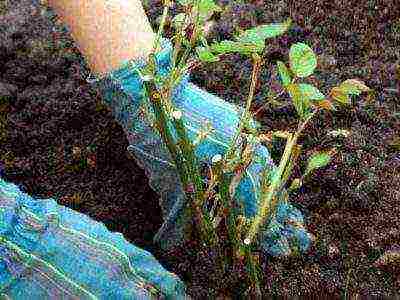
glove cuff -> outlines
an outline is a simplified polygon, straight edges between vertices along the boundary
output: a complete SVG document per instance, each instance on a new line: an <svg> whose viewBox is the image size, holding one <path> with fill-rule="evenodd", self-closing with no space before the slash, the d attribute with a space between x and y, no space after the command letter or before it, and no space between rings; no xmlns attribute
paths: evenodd
<svg viewBox="0 0 400 300"><path fill-rule="evenodd" d="M143 70L147 65L147 58L138 57L131 60L125 61L121 64L119 68L108 73L104 76L89 75L87 81L96 85L101 88L107 87L105 88L111 91L111 86L114 85L121 89L125 92L135 97L137 100L142 99L144 90L143 85L144 81L137 70ZM162 37L160 41L160 50L155 54L156 68L156 75L160 75L162 77L168 77L172 69L172 65L173 45L169 39ZM182 76L181 79L173 89L172 94L172 98L179 96L189 81L190 75L187 70ZM159 86L156 82L156 86L159 87Z"/></svg>

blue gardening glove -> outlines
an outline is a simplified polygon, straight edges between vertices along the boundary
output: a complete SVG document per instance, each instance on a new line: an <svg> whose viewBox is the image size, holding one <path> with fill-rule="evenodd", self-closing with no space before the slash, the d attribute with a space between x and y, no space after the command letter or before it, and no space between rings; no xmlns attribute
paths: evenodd
<svg viewBox="0 0 400 300"><path fill-rule="evenodd" d="M52 199L35 199L24 193L15 185L4 181L0 176L0 298L25 300L62 299L156 299L186 299L184 285L177 276L164 269L150 253L127 242L120 233L110 233L102 223L96 222L88 217L58 204Z"/></svg>
<svg viewBox="0 0 400 300"><path fill-rule="evenodd" d="M185 234L190 222L186 201L176 168L173 161L154 126L154 117L150 103L144 95L143 81L138 70L142 70L146 63L143 58L126 63L119 69L109 74L103 78L92 81L95 87L99 89L103 96L104 101L110 106L115 117L122 126L127 135L130 146L128 148L133 155L136 161L145 171L149 179L149 184L161 196L160 203L163 213L164 222L154 239L161 247L166 248L176 245L185 239ZM223 100L203 90L189 82L189 75L188 71L173 89L172 101L176 109L182 111L182 118L191 140L195 140L200 130L208 124L214 129L202 142L197 145L195 151L199 161L210 164L216 154L224 155L238 125L242 110L238 107ZM279 230L271 228L271 234L264 234L260 244L263 251L275 256L289 255L288 245L292 245L295 237L300 239L300 251L305 252L311 244L311 237L303 227L303 220L298 218L301 213L281 198L281 217L276 219L279 224ZM256 214L259 204L261 177L262 169L267 168L272 171L275 167L267 149L257 141L253 135L246 138L254 145L255 158L247 169L235 192L235 200L243 205L245 217L252 217ZM167 76L171 70L172 44L168 39L163 38L161 44L161 51L156 54L156 66L157 74ZM249 125L255 130L259 127L253 120ZM278 236L279 244L275 241ZM271 236L273 231L275 235Z"/></svg>
<svg viewBox="0 0 400 300"><path fill-rule="evenodd" d="M270 220L269 224L262 229L260 236L260 242L262 249L273 257L284 256L289 256L296 252L303 253L308 249L314 237L304 228L304 221L301 212L292 205L285 201L281 201L277 206L276 214Z"/></svg>

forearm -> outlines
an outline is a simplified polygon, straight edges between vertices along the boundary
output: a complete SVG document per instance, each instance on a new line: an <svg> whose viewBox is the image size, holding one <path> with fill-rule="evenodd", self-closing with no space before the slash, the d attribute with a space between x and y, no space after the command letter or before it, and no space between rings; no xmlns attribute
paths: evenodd
<svg viewBox="0 0 400 300"><path fill-rule="evenodd" d="M119 67L123 61L141 57L147 57L151 50L156 36L152 29L142 6L141 1L137 0L48 0L47 4L54 9L56 13L69 28L72 36L82 54L86 59L91 70L98 75L102 75Z"/></svg>

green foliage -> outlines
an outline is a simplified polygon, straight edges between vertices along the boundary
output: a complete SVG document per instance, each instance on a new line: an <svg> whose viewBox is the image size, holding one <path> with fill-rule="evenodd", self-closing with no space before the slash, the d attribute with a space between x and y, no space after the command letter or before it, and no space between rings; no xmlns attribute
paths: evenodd
<svg viewBox="0 0 400 300"><path fill-rule="evenodd" d="M316 153L315 153L309 158L308 163L304 176L306 176L310 174L310 173L318 168L320 168L324 167L329 164L330 160L331 162L331 157L329 153L323 152L318 152Z"/></svg>
<svg viewBox="0 0 400 300"><path fill-rule="evenodd" d="M346 80L337 87L333 87L330 94L333 100L334 100L340 104L344 105L348 105L351 104L350 97L350 95L360 95L362 91L363 92L368 92L373 91L362 82L358 80L354 79L350 79Z"/></svg>
<svg viewBox="0 0 400 300"><path fill-rule="evenodd" d="M298 84L300 92L301 92L301 97L305 99L311 100L318 101L324 100L326 97L315 87L310 84L305 83L301 83L299 84Z"/></svg>
<svg viewBox="0 0 400 300"><path fill-rule="evenodd" d="M264 45L260 43L247 43L231 41L227 40L224 40L218 43L213 43L210 47L211 51L218 54L236 53L240 53L245 55L249 55L255 52L262 52L264 48Z"/></svg>
<svg viewBox="0 0 400 300"><path fill-rule="evenodd" d="M362 82L355 79L348 79L341 83L339 87L343 92L348 94L351 95L360 95L362 91L363 92L367 92L371 90L370 88L369 88L363 83Z"/></svg>
<svg viewBox="0 0 400 300"><path fill-rule="evenodd" d="M301 187L302 183L301 179L299 178L297 178L293 180L288 190L290 191L299 189Z"/></svg>
<svg viewBox="0 0 400 300"><path fill-rule="evenodd" d="M347 105L351 104L350 98L348 94L344 92L338 87L333 87L331 91L331 98L340 104Z"/></svg>
<svg viewBox="0 0 400 300"><path fill-rule="evenodd" d="M177 2L181 5L187 7L191 7L191 11L192 15L197 14L198 18L202 22L206 21L209 17L211 15L215 12L217 12L222 11L221 7L220 7L212 0L178 0Z"/></svg>
<svg viewBox="0 0 400 300"><path fill-rule="evenodd" d="M293 101L293 103L300 118L304 119L310 114L311 110L311 106L313 102L317 103L327 98L315 87L309 84L305 83L301 83L297 84L290 84L286 87Z"/></svg>
<svg viewBox="0 0 400 300"><path fill-rule="evenodd" d="M283 34L288 30L292 22L290 18L283 23L261 25L247 30L245 31L236 38L237 41L243 43L253 43L257 44L260 43L264 44L266 38L271 38L276 37Z"/></svg>
<svg viewBox="0 0 400 300"><path fill-rule="evenodd" d="M292 45L290 49L289 54L290 67L293 73L298 77L303 78L308 76L312 74L317 65L317 60L315 55L312 49L307 45L303 43L297 43Z"/></svg>
<svg viewBox="0 0 400 300"><path fill-rule="evenodd" d="M200 0L199 3L199 16L202 21L205 21L209 15L213 14L215 12L219 12L223 10L217 5L215 3L213 0Z"/></svg>
<svg viewBox="0 0 400 300"><path fill-rule="evenodd" d="M186 14L184 13L178 13L172 20L172 22L173 26L176 30L183 26L184 26L185 29L186 27L188 24L189 23L185 22L186 18Z"/></svg>
<svg viewBox="0 0 400 300"><path fill-rule="evenodd" d="M214 62L219 61L219 60L218 56L216 56L210 51L205 47L197 47L196 50L199 60L203 62Z"/></svg>
<svg viewBox="0 0 400 300"><path fill-rule="evenodd" d="M305 120L309 113L310 113L311 103L309 98L303 96L302 91L299 84L290 84L286 87L292 99L293 104L299 117L303 120Z"/></svg>
<svg viewBox="0 0 400 300"><path fill-rule="evenodd" d="M277 61L277 66L281 81L283 86L286 87L290 84L292 80L292 76L289 69L286 66L283 62L279 61Z"/></svg>
<svg viewBox="0 0 400 300"><path fill-rule="evenodd" d="M282 34L288 30L291 24L291 20L289 19L283 23L261 25L243 32L238 36L236 36L234 41L225 40L211 45L212 51L220 54L233 53L237 52L246 55L250 55L253 53L262 53L264 49L266 39L278 36Z"/></svg>

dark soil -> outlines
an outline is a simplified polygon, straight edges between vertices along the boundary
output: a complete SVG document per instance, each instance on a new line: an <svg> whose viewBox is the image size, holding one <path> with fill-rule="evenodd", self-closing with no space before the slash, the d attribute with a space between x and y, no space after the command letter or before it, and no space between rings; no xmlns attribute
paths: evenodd
<svg viewBox="0 0 400 300"><path fill-rule="evenodd" d="M304 150L294 176L304 170L306 159L315 150L337 148L337 154L329 166L316 172L299 192L291 195L291 202L305 214L307 227L317 238L314 246L302 258L280 259L261 257L265 278L262 288L265 296L312 295L338 297L346 295L361 296L395 296L400 290L400 264L386 259L400 244L400 18L400 4L397 0L375 1L306 1L242 1L236 4L221 0L217 3L225 9L217 15L208 35L208 41L230 39L237 28L247 29L256 25L282 21L290 16L296 25L283 37L270 41L265 53L266 59L257 88L254 112L261 107L274 76L273 63L278 59L287 60L289 45L301 41L311 46L318 55L318 70L310 80L324 92L348 78L358 78L377 91L375 97L355 96L352 108L319 115L308 127L302 142ZM152 252L166 268L180 276L186 283L190 295L197 299L212 298L235 298L236 282L234 269L226 279L213 271L213 261L193 242L166 254L152 244L152 237L162 223L158 197L149 187L143 171L135 163L126 150L128 143L122 129L102 103L101 98L85 79L89 70L66 29L59 23L51 12L28 0L0 1L0 170L6 180L14 182L31 195L42 198L55 197L60 204L70 207L106 224L111 231L121 232L130 242ZM231 54L218 63L204 64L192 72L192 82L230 102L243 103L250 87L251 61L243 56ZM266 131L292 128L297 124L292 106L275 108L267 104L257 116ZM157 18L161 15L162 1L142 1L154 30L158 28ZM271 145L272 156L277 162L284 145L277 142ZM334 137L328 133L337 129L347 129L351 134L346 138ZM168 26L165 37L171 38L172 30ZM180 12L174 8L172 14Z"/></svg>

